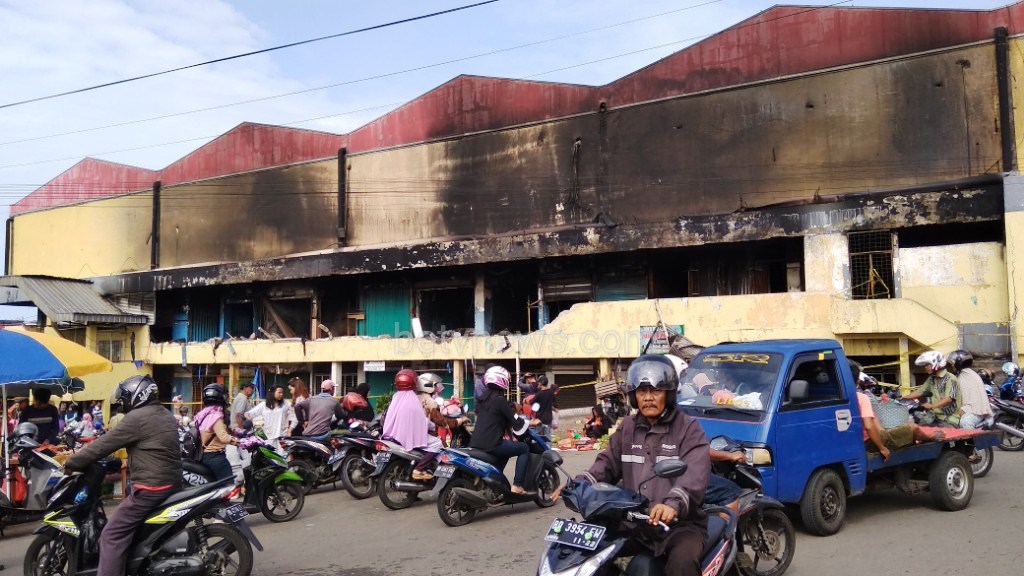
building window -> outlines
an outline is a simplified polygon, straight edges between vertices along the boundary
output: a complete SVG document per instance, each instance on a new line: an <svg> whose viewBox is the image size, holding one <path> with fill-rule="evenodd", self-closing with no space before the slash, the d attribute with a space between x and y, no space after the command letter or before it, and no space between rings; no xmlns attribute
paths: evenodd
<svg viewBox="0 0 1024 576"><path fill-rule="evenodd" d="M894 297L894 274L893 270L894 236L891 231L873 231L869 232L850 233L848 237L852 290L852 298L857 299L886 299Z"/></svg>
<svg viewBox="0 0 1024 576"><path fill-rule="evenodd" d="M97 335L97 353L106 358L112 362L123 362L123 353L125 346L125 337L123 333L117 332L108 332L100 331Z"/></svg>
<svg viewBox="0 0 1024 576"><path fill-rule="evenodd" d="M86 345L86 327L77 327L75 328L59 328L58 331L63 338L82 346Z"/></svg>

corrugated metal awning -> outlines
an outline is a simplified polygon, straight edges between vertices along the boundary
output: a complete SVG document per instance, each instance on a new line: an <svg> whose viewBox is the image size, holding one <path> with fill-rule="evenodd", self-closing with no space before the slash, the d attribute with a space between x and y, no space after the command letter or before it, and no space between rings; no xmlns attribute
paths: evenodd
<svg viewBox="0 0 1024 576"><path fill-rule="evenodd" d="M111 324L147 324L148 316L125 313L95 291L90 281L48 277L30 276L1 276L0 287L17 288L17 295L8 291L7 304L32 304L39 308L51 321L84 324L96 323Z"/></svg>

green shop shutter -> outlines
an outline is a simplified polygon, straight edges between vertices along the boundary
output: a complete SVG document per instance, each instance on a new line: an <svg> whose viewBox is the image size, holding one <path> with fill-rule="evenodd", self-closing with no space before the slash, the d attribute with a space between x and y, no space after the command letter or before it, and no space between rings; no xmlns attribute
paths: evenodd
<svg viewBox="0 0 1024 576"><path fill-rule="evenodd" d="M365 321L363 325L364 336L378 336L385 335L395 337L400 335L411 336L411 303L409 289L405 287L367 287L364 294Z"/></svg>
<svg viewBox="0 0 1024 576"><path fill-rule="evenodd" d="M640 300L648 298L648 277L642 273L632 273L630 274L610 274L599 276L595 284L595 300L599 302L630 300Z"/></svg>

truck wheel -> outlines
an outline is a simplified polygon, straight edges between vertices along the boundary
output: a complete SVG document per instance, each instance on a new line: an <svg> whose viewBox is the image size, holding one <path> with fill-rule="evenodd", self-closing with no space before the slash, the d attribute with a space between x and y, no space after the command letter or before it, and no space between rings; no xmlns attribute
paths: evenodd
<svg viewBox="0 0 1024 576"><path fill-rule="evenodd" d="M811 476L800 503L801 518L806 529L814 535L825 536L837 533L845 520L846 502L845 486L837 473L830 469L820 469Z"/></svg>
<svg viewBox="0 0 1024 576"><path fill-rule="evenodd" d="M963 454L953 451L944 451L932 465L929 475L929 487L933 501L938 508L949 511L958 511L967 507L973 495L974 479L970 464Z"/></svg>
<svg viewBox="0 0 1024 576"><path fill-rule="evenodd" d="M991 447L981 449L975 449L974 453L976 457L975 461L971 463L972 472L975 479L984 477L991 469L994 463L994 449Z"/></svg>

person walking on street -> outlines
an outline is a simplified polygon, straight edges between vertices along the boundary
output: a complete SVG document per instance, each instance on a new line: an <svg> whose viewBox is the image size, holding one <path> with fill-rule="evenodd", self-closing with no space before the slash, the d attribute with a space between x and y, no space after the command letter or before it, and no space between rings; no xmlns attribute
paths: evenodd
<svg viewBox="0 0 1024 576"><path fill-rule="evenodd" d="M159 405L157 384L149 375L131 377L117 384L110 403L119 403L124 407L125 417L115 429L100 437L67 460L65 467L68 471L78 471L120 449L127 449L129 473L132 480L130 492L110 517L100 534L98 576L120 576L124 574L129 549L138 527L152 511L181 486L182 468L176 423L170 412Z"/></svg>

